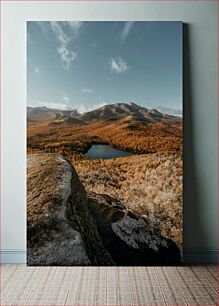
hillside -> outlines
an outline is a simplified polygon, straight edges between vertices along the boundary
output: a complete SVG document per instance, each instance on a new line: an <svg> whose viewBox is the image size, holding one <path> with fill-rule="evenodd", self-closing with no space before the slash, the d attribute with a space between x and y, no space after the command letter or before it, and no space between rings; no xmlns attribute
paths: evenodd
<svg viewBox="0 0 219 306"><path fill-rule="evenodd" d="M56 119L56 121L60 120L63 124L65 120L73 124L77 122L85 123L89 123L91 121L108 120L127 121L129 122L134 121L138 121L146 123L163 122L167 123L171 123L175 121L180 122L182 118L174 116L165 114L155 109L149 109L140 106L134 103L130 102L131 103L119 103L106 105L97 109L88 112L81 115L75 110L64 110L51 109L44 107L27 107L27 119L29 123L34 121L39 122L47 120L52 120ZM73 118L78 120L74 121L68 120Z"/></svg>
<svg viewBox="0 0 219 306"><path fill-rule="evenodd" d="M73 110L65 111L52 110L45 108L28 108L27 114L28 124L27 139L29 152L39 152L43 151L50 152L56 152L67 155L74 153L85 153L93 143L106 143L118 148L125 149L138 153L174 152L182 150L182 118L164 114L154 109L148 109L133 103L126 104L122 103L116 104L110 104L82 115Z"/></svg>
<svg viewBox="0 0 219 306"><path fill-rule="evenodd" d="M132 103L122 103L110 104L89 112L81 116L82 121L95 120L122 120L133 121L131 120L139 121L147 123L151 123L160 121L170 123L173 121L180 121L180 118L168 115L160 112L155 109L148 109L131 102Z"/></svg>
<svg viewBox="0 0 219 306"><path fill-rule="evenodd" d="M172 239L178 244L182 244L182 122L182 118L166 115L156 110L149 110L133 103L129 104L119 103L121 104L108 105L82 115L80 115L73 111L63 111L43 109L29 109L29 114L27 128L27 151L28 155L39 153L57 153L67 157L75 167L85 188L86 192L97 192L101 194L106 194L121 201L128 208L132 208L137 214L149 217L153 216L153 220L161 230L164 236ZM132 152L132 156L105 160L101 159L93 160L85 154L93 144L104 144ZM40 112L44 113L41 120Z"/></svg>
<svg viewBox="0 0 219 306"><path fill-rule="evenodd" d="M52 109L45 107L27 107L27 121L30 122L39 122L47 120L51 120L65 118L75 118L79 116L79 115L76 110L64 110Z"/></svg>

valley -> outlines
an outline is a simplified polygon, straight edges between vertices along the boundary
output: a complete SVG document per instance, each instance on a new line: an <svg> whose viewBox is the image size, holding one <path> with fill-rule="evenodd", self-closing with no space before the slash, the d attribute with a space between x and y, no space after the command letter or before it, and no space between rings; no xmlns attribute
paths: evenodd
<svg viewBox="0 0 219 306"><path fill-rule="evenodd" d="M67 157L74 166L87 193L95 193L109 195L122 202L126 208L134 211L140 215L150 218L161 231L162 235L175 241L178 245L182 245L182 122L182 118L161 113L154 109L148 109L133 103L118 103L107 105L82 115L73 110L62 111L48 109L44 107L27 109L27 151L28 155L40 153L56 153ZM107 159L101 158L93 159L86 154L92 145L101 145L101 144L132 153L128 156Z"/></svg>
<svg viewBox="0 0 219 306"><path fill-rule="evenodd" d="M68 155L72 153L86 153L92 144L108 144L119 149L140 153L173 152L178 152L182 151L182 118L171 116L159 112L154 109L150 110L140 107L133 103L129 104L119 103L118 104L108 105L96 110L80 115L72 111L65 111L51 110L44 108L28 108L27 115L28 127L27 134L28 148L29 152L40 151L63 153Z"/></svg>

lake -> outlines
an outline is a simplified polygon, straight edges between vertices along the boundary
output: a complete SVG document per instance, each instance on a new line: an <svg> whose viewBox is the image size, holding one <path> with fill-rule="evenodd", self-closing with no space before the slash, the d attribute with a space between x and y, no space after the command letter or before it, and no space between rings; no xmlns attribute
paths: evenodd
<svg viewBox="0 0 219 306"><path fill-rule="evenodd" d="M86 154L88 156L93 159L109 159L119 157L124 157L128 156L132 154L131 152L121 150L113 148L108 145L97 144L93 144Z"/></svg>

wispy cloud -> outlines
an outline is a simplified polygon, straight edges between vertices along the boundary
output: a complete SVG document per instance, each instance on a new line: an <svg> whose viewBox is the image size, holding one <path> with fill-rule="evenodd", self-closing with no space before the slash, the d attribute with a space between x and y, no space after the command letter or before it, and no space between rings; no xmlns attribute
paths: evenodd
<svg viewBox="0 0 219 306"><path fill-rule="evenodd" d="M93 89L89 88L83 88L82 91L82 93L89 93L89 94L93 92Z"/></svg>
<svg viewBox="0 0 219 306"><path fill-rule="evenodd" d="M155 106L154 108L163 113L171 115L176 116L182 117L182 110L178 109L171 108L162 106L158 105L160 106Z"/></svg>
<svg viewBox="0 0 219 306"><path fill-rule="evenodd" d="M127 63L120 57L116 58L111 58L109 62L111 69L111 71L116 73L119 74L120 74L128 70L129 68Z"/></svg>
<svg viewBox="0 0 219 306"><path fill-rule="evenodd" d="M64 45L62 45L58 47L57 48L58 54L60 55L63 68L66 70L68 70L70 68L71 64L77 57L77 56L75 52L70 50L63 44Z"/></svg>
<svg viewBox="0 0 219 306"><path fill-rule="evenodd" d="M73 37L77 37L78 36L81 29L83 25L83 22L79 21L67 21L66 24L70 27L71 31L71 33L75 36Z"/></svg>
<svg viewBox="0 0 219 306"><path fill-rule="evenodd" d="M59 100L58 98L57 101L41 101L43 100L38 101L31 99L29 99L28 105L34 107L46 107L50 109L68 110L71 110L72 108L70 104L70 98L65 94L67 93L63 92Z"/></svg>
<svg viewBox="0 0 219 306"><path fill-rule="evenodd" d="M68 104L70 103L70 98L66 95L67 94L63 92L61 98L62 101Z"/></svg>
<svg viewBox="0 0 219 306"><path fill-rule="evenodd" d="M46 107L50 109L69 110L73 109L68 105L64 103L58 102L52 102L40 101L36 101L28 104L33 107Z"/></svg>
<svg viewBox="0 0 219 306"><path fill-rule="evenodd" d="M130 22L125 22L124 26L121 33L121 41L124 42L128 36L130 32L134 25L134 22L132 21L128 21Z"/></svg>
<svg viewBox="0 0 219 306"><path fill-rule="evenodd" d="M76 111L80 114L83 114L90 111L97 109L106 105L110 103L103 103L95 104L90 106L86 106L82 104L78 105L70 105L69 100L69 99L63 92L62 100L61 102L43 101L35 101L31 99L29 101L28 106L35 107L46 107L50 109L67 110L78 110Z"/></svg>
<svg viewBox="0 0 219 306"><path fill-rule="evenodd" d="M104 106L108 104L106 103L101 103L99 104L95 104L91 106L84 106L82 103L81 105L77 105L74 107L73 108L77 110L79 114L80 113L81 114L94 110Z"/></svg>
<svg viewBox="0 0 219 306"><path fill-rule="evenodd" d="M32 63L32 62L29 58L28 61L27 60L29 66L35 73L36 74L41 74L42 72L42 71L41 67L38 66Z"/></svg>
<svg viewBox="0 0 219 306"><path fill-rule="evenodd" d="M54 21L50 23L51 25L51 29L56 38L56 39L58 43L57 51L60 56L63 68L67 71L70 67L72 62L77 58L77 54L72 50L70 50L69 45L70 42L78 36L83 23L81 22L56 22Z"/></svg>
<svg viewBox="0 0 219 306"><path fill-rule="evenodd" d="M66 34L63 29L63 26L61 22L52 21L51 23L50 21L51 29L53 32L56 38L60 44L62 44L66 45L71 41L71 37Z"/></svg>
<svg viewBox="0 0 219 306"><path fill-rule="evenodd" d="M33 68L35 73L38 74L42 73L41 72L41 71L40 67L36 66Z"/></svg>
<svg viewBox="0 0 219 306"><path fill-rule="evenodd" d="M71 64L77 57L77 55L75 51L71 50L70 46L69 46L72 41L78 36L83 23L78 21L74 22L70 21L62 22L56 21L53 21L49 22L37 22L38 25L44 33L48 33L48 30L52 31L53 34L56 40L58 45L57 47L57 51L60 57L61 62L64 69L67 70L70 68Z"/></svg>

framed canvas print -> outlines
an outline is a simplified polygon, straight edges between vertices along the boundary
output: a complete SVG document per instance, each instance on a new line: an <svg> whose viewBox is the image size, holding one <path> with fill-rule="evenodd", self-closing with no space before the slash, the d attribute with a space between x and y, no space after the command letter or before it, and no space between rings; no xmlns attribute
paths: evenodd
<svg viewBox="0 0 219 306"><path fill-rule="evenodd" d="M123 266L180 265L182 261L183 217L182 186L182 127L182 22L136 21L28 21L27 26L27 264L31 266L51 265L66 266L90 265L95 266Z"/></svg>

